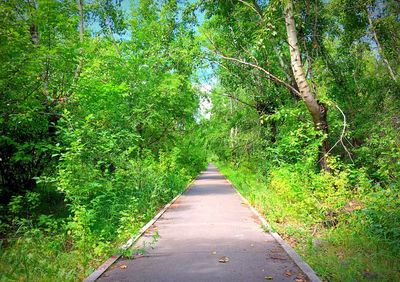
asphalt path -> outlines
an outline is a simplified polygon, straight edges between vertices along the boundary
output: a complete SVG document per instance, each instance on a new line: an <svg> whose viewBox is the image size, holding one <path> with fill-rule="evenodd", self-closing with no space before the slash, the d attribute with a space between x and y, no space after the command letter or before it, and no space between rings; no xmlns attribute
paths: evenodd
<svg viewBox="0 0 400 282"><path fill-rule="evenodd" d="M207 170L199 175L192 185L147 231L135 245L134 258L121 258L100 277L97 281L164 281L168 282L209 281L295 281L299 282L308 281L306 277L271 234L263 230L259 220L225 178L213 165L209 165Z"/></svg>

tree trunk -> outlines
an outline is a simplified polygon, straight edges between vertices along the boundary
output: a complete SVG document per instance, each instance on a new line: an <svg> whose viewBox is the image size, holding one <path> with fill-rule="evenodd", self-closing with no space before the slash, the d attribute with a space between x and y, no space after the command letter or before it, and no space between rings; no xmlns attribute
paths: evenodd
<svg viewBox="0 0 400 282"><path fill-rule="evenodd" d="M231 127L230 132L230 142L231 152L231 156L233 159L235 163L236 161L236 156L237 142L237 138L238 130L237 126L233 126L235 127ZM229 97L230 103L230 111L231 117L233 114L234 102L232 98L233 97Z"/></svg>
<svg viewBox="0 0 400 282"><path fill-rule="evenodd" d="M84 0L77 0L78 9L79 13L79 33L80 43L83 44L84 40L84 13L83 9L84 5ZM77 80L79 77L81 73L83 65L83 57L82 59L83 52L83 48L82 45L79 51L80 55L80 57L79 62L75 71L74 80Z"/></svg>
<svg viewBox="0 0 400 282"><path fill-rule="evenodd" d="M30 31L31 39L32 42L35 47L39 45L39 39L38 32L36 24L32 23L29 30Z"/></svg>
<svg viewBox="0 0 400 282"><path fill-rule="evenodd" d="M372 21L369 9L367 8L367 15L373 38L377 46L377 47L379 54L387 68L390 76L396 83L397 81L397 79L395 74L389 62L384 55L383 50L377 36L375 28Z"/></svg>
<svg viewBox="0 0 400 282"><path fill-rule="evenodd" d="M321 131L325 134L328 134L327 111L327 107L316 100L307 82L302 63L300 50L298 42L296 28L293 11L293 4L292 0L286 0L285 11L285 20L287 33L290 52L292 70L301 96L308 110L312 117L316 129ZM321 153L320 164L321 168L328 172L329 168L326 159L329 148L328 140L325 138L319 152Z"/></svg>

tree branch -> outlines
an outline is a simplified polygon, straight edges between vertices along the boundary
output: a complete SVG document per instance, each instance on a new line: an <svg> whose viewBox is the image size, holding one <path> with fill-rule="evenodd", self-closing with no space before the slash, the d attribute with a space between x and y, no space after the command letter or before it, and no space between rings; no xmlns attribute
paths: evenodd
<svg viewBox="0 0 400 282"><path fill-rule="evenodd" d="M245 65L255 68L261 71L267 75L269 79L275 82L280 85L282 85L285 87L290 91L294 93L300 97L302 97L298 90L278 77L273 74L267 70L255 64L247 62L243 60L231 57L226 56L218 53L214 51L211 51L221 58L227 60L236 62Z"/></svg>
<svg viewBox="0 0 400 282"><path fill-rule="evenodd" d="M261 19L263 17L261 11L261 9L257 9L257 6L255 5L254 6L247 2L242 0L239 0L239 2L240 2L251 8L253 11L257 13L257 16L258 14ZM253 2L253 4L256 4L256 3Z"/></svg>
<svg viewBox="0 0 400 282"><path fill-rule="evenodd" d="M233 99L245 105L254 109L256 109L256 106L248 103L230 94L219 94L222 96L228 97Z"/></svg>
<svg viewBox="0 0 400 282"><path fill-rule="evenodd" d="M345 145L343 141L344 135L347 127L346 118L346 117L344 113L338 105L335 105L335 107L339 110L343 117L343 126L341 134L339 138L336 142L329 150L326 154L324 154L318 162L319 163L323 158L327 157L328 154L340 143L347 153L353 164L354 162L354 161L349 150L348 149Z"/></svg>

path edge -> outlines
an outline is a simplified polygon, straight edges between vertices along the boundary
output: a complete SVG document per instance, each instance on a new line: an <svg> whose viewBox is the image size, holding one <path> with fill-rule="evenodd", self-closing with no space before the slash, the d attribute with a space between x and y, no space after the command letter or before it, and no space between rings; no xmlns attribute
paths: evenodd
<svg viewBox="0 0 400 282"><path fill-rule="evenodd" d="M186 186L184 190L180 193L168 203L148 222L132 237L123 245L119 249L124 251L131 247L158 219L162 216L171 205L187 191L204 171L202 171ZM96 269L88 276L82 282L94 282L113 264L121 257L121 254L117 254L111 256L101 265Z"/></svg>
<svg viewBox="0 0 400 282"><path fill-rule="evenodd" d="M218 169L219 172L225 177L227 181L238 194L246 205L248 206L250 210L254 213L264 226L268 228L269 232L272 236L281 246L289 256L306 276L308 277L311 282L322 282L320 278L316 274L314 270L302 259L292 247L288 245L278 233L271 231L272 229L270 225L267 221L249 202L239 191L233 183Z"/></svg>

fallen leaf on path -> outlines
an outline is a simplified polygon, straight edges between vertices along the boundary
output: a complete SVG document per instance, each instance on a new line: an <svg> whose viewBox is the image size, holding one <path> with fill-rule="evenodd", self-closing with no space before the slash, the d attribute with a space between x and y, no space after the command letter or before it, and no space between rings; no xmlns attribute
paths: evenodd
<svg viewBox="0 0 400 282"><path fill-rule="evenodd" d="M128 267L125 265L120 265L120 269L126 269Z"/></svg>
<svg viewBox="0 0 400 282"><path fill-rule="evenodd" d="M230 259L228 258L230 257L224 256L220 258L219 261L221 263L225 263L229 262Z"/></svg>
<svg viewBox="0 0 400 282"><path fill-rule="evenodd" d="M305 277L304 279L303 275L299 274L301 275L296 276L295 280L293 281L298 282L306 282Z"/></svg>
<svg viewBox="0 0 400 282"><path fill-rule="evenodd" d="M289 270L288 270L283 274L287 277L289 277L293 275L291 271Z"/></svg>
<svg viewBox="0 0 400 282"><path fill-rule="evenodd" d="M268 280L273 280L273 277L271 276L265 276L265 279Z"/></svg>

